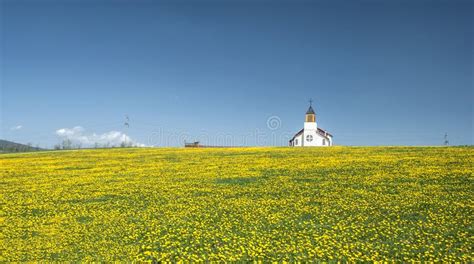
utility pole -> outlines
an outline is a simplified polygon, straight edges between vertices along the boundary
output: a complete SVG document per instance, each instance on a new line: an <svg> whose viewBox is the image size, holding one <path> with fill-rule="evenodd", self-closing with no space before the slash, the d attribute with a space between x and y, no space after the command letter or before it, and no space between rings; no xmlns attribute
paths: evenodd
<svg viewBox="0 0 474 264"><path fill-rule="evenodd" d="M126 115L125 118L124 126L127 128L129 128L130 124L130 120L128 115Z"/></svg>
<svg viewBox="0 0 474 264"><path fill-rule="evenodd" d="M444 144L445 146L449 146L448 134L446 133L445 132L444 139Z"/></svg>
<svg viewBox="0 0 474 264"><path fill-rule="evenodd" d="M125 115L124 128L125 126L125 134L127 135L129 131L128 132L130 124L130 120L128 115ZM129 147L131 146L131 142L128 142L124 141L122 142L121 143L121 147Z"/></svg>

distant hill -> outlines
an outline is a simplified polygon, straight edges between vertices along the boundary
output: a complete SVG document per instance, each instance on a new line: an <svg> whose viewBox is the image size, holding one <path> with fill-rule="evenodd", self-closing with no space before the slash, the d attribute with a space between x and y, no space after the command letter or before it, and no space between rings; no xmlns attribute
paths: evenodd
<svg viewBox="0 0 474 264"><path fill-rule="evenodd" d="M22 144L0 139L0 153L20 152L25 152L36 151L45 150L40 148L30 146L28 145Z"/></svg>

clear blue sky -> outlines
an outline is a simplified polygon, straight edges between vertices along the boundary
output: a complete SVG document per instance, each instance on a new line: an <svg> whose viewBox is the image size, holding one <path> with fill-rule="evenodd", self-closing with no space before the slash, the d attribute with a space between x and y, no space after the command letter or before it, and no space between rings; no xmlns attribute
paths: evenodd
<svg viewBox="0 0 474 264"><path fill-rule="evenodd" d="M337 145L440 145L446 131L451 144L473 144L473 1L231 1L179 1L175 3L154 1L25 1L1 0L1 138L48 147L58 142L57 129L82 126L87 137L96 132L96 137L111 131L121 131L137 141L149 145L181 145L183 140L200 140L210 144L218 144L215 138L230 137L233 145L287 145L288 137L302 128L309 98L313 98L319 126L331 132ZM275 131L267 128L267 118L277 116L282 123ZM124 115L130 116L130 128L123 127Z"/></svg>

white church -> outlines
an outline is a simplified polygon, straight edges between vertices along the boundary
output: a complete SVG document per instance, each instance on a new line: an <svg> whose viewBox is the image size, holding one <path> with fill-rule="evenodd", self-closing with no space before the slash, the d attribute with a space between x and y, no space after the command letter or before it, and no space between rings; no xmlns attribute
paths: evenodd
<svg viewBox="0 0 474 264"><path fill-rule="evenodd" d="M298 147L328 146L333 146L333 139L332 141L333 136L328 132L318 127L317 125L315 112L312 107L312 102L310 99L310 106L306 114L304 125L304 128L299 131L289 142L289 146Z"/></svg>

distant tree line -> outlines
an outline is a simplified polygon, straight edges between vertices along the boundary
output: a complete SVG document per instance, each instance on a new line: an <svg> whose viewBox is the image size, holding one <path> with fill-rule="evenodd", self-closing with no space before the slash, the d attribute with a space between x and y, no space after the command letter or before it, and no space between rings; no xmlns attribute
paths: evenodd
<svg viewBox="0 0 474 264"><path fill-rule="evenodd" d="M22 144L9 141L5 140L0 140L0 152L4 153L19 152L25 152L38 151L43 150L37 144L34 148L32 143Z"/></svg>
<svg viewBox="0 0 474 264"><path fill-rule="evenodd" d="M79 149L83 148L83 147L82 143L74 143L69 139L64 139L59 143L55 145L54 144L54 149L57 150L62 150ZM134 146L132 142L127 142L123 141L118 145L111 144L110 142L104 143L103 144L96 142L93 144L93 148L114 148L119 147L123 148L132 147Z"/></svg>
<svg viewBox="0 0 474 264"><path fill-rule="evenodd" d="M44 151L49 149L42 149L37 143L34 147L32 143L22 144L18 143L0 139L0 153L8 153L23 152ZM64 139L53 147L54 150L63 150L80 149L84 148L82 143L76 143L68 139ZM97 143L99 142L94 143L92 147L88 146L86 148L119 148L117 147L123 148L134 147L133 143L128 141L124 141L118 145L109 143L111 142L103 143Z"/></svg>

